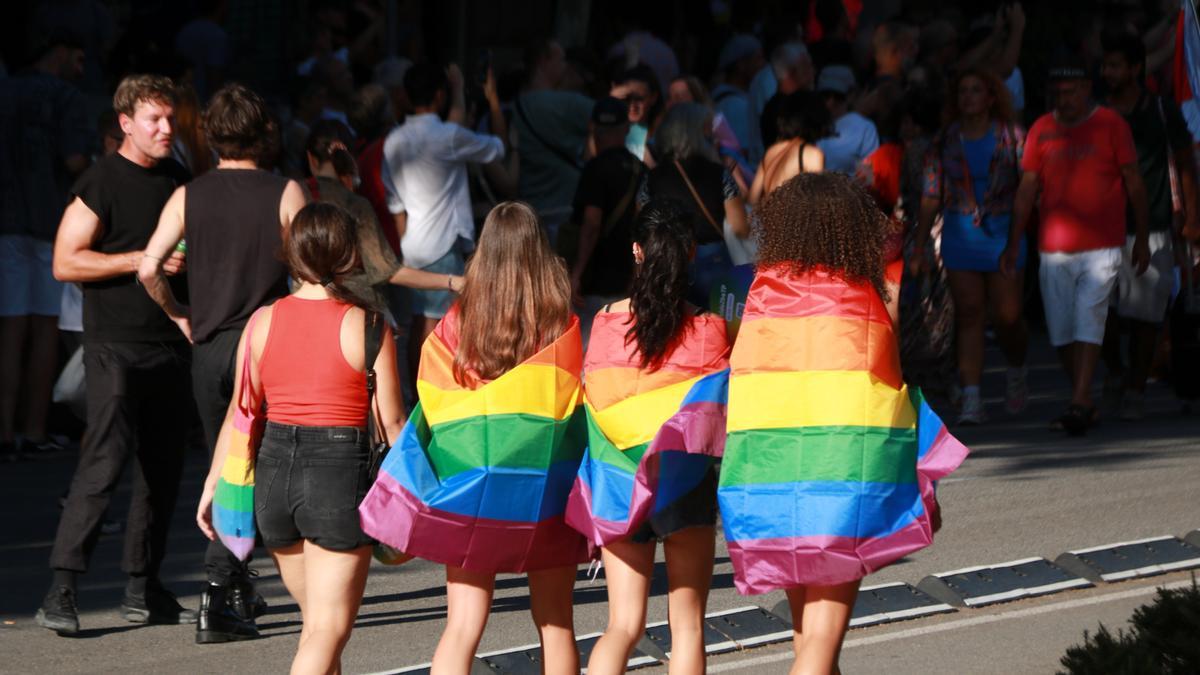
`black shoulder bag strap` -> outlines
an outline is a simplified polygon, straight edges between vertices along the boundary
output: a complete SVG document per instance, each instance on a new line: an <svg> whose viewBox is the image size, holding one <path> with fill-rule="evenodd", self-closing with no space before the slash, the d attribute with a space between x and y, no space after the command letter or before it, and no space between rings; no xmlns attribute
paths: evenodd
<svg viewBox="0 0 1200 675"><path fill-rule="evenodd" d="M369 438L369 476L372 482L376 477L390 446L383 428L378 401L376 395L376 380L375 363L381 347L384 323L380 313L366 310L364 322L364 361L368 399L367 430Z"/></svg>
<svg viewBox="0 0 1200 675"><path fill-rule="evenodd" d="M515 110L521 121L535 139L549 151L565 163L578 170L581 169L578 159L572 157L564 150L548 141L536 128L529 119L521 102L520 95L515 100Z"/></svg>

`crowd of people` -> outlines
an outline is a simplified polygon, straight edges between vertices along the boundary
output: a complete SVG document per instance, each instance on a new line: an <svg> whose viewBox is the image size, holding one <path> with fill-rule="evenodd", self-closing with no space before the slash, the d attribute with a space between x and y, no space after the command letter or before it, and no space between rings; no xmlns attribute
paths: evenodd
<svg viewBox="0 0 1200 675"><path fill-rule="evenodd" d="M940 516L932 492L908 495L918 519L896 531L821 531L821 523L740 525L745 509L779 506L758 492L754 463L820 450L799 432L821 420L849 429L820 440L821 448L846 447L877 419L845 413L868 399L916 425L929 418L901 392L919 385L963 425L985 424L984 355L990 331L1005 358L1005 414L1027 408L1030 325L1043 323L1071 385L1071 401L1051 427L1082 436L1105 415L1142 419L1147 382L1160 370L1165 320L1200 231L1196 161L1200 111L1180 108L1179 43L1190 15L1174 1L1079 15L1054 48L1032 47L1022 3L1002 3L973 14L951 7L863 8L863 3L815 1L795 20L725 27L714 35L712 72L677 40L630 17L618 39L593 49L540 38L507 62L487 50L474 69L385 55L373 3L313 2L309 47L292 65L285 98L227 78L236 56L224 29L226 2L207 2L173 37L175 73L117 72L111 97L104 92L105 26L50 10L38 15L43 37L0 78L0 276L0 453L13 460L65 449L53 432L51 394L66 358L81 353L82 440L51 556L53 579L37 622L63 634L79 632L76 594L126 464L135 465L122 568L129 576L121 611L130 622L195 623L201 644L255 638L266 603L213 522L242 412L265 412L250 521L305 615L294 672L335 671L358 610L374 542L447 565L448 625L434 656L434 672L465 672L485 626L496 571L530 572L531 604L550 672L578 671L568 592L586 539L602 549L613 611L588 671L620 672L640 630L656 540L667 548L675 673L702 670L700 631L719 509L742 591L788 589L797 632L798 673L833 669L859 579L895 559L871 558L849 571L817 558L803 575L755 576L784 563L749 543L757 537L897 537L910 551L928 544ZM209 539L200 608L184 608L158 578L187 451L195 427L213 462L196 520ZM429 513L472 533L491 508L514 531L549 532L503 563L429 539ZM530 478L545 494L537 519L483 493L503 452L528 453L522 442L554 456ZM601 446L628 460L632 476L656 475L674 453L703 461L658 488L674 502L653 512L597 465ZM739 340L709 310L739 264L757 264ZM895 444L876 450L893 472L882 484L923 484L929 473L900 459L916 438L897 426ZM775 390L784 404L821 385L838 394L804 411L754 403ZM428 486L475 474L476 511ZM812 359L798 353L862 339L861 354ZM870 496L822 506L831 522ZM380 469L369 427L394 447ZM875 382L813 377L835 368ZM527 426L514 433L497 418L517 412ZM808 466L784 473L794 487L811 478ZM367 348L378 320L386 323L378 349ZM639 396L663 415L641 420ZM1105 371L1101 401L1092 399L1099 364ZM538 402L520 386L555 393ZM559 372L544 383L533 363Z"/></svg>

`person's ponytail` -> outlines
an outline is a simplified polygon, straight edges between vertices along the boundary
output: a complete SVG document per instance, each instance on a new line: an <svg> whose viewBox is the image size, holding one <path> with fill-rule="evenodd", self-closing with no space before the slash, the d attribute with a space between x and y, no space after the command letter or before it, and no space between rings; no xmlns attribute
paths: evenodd
<svg viewBox="0 0 1200 675"><path fill-rule="evenodd" d="M626 335L626 344L634 344L640 357L641 367L656 371L660 367L686 325L688 317L686 296L689 284L688 268L695 246L691 214L677 202L667 199L656 199L647 204L638 214L633 227L632 240L641 247L643 259L635 268L630 297L631 326Z"/></svg>

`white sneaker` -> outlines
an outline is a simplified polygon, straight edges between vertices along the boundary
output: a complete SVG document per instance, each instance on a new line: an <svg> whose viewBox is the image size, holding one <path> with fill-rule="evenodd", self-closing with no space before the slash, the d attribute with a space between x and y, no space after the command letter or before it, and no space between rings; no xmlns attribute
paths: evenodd
<svg viewBox="0 0 1200 675"><path fill-rule="evenodd" d="M957 423L960 425L970 425L972 426L982 424L987 421L987 416L981 398L978 394L973 395L969 394L964 394L962 401L962 408Z"/></svg>

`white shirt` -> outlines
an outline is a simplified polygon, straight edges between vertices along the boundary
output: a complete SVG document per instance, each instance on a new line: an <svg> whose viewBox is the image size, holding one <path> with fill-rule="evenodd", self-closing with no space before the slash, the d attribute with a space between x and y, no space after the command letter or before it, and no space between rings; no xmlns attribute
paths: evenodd
<svg viewBox="0 0 1200 675"><path fill-rule="evenodd" d="M853 174L861 161L877 149L879 145L878 133L872 121L856 112L848 112L836 120L835 127L837 135L820 140L817 144L825 156L825 171Z"/></svg>
<svg viewBox="0 0 1200 675"><path fill-rule="evenodd" d="M435 113L408 115L403 125L392 130L386 138L383 150L382 178L388 194L388 209L392 214L407 213L407 227L401 242L404 265L417 268L426 267L450 252L458 236L473 241L474 229L467 179L466 162L488 163L504 157L504 145L499 137L477 134L459 125L442 121Z"/></svg>

